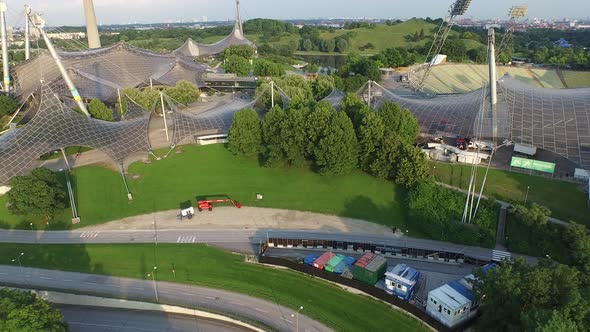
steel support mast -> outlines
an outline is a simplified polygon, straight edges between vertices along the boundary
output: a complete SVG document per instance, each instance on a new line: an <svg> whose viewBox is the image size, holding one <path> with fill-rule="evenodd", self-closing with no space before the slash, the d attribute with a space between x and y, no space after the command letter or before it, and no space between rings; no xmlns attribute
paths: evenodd
<svg viewBox="0 0 590 332"><path fill-rule="evenodd" d="M36 27L43 38L51 55L55 62L77 105L84 114L88 117L91 116L82 100L78 90L73 83L61 61L61 60L54 47L52 44L50 39L44 30L45 22L40 15L35 15L30 17L32 24Z"/></svg>
<svg viewBox="0 0 590 332"><path fill-rule="evenodd" d="M9 93L10 91L10 74L9 69L8 46L7 34L6 19L7 4L3 0L0 4L0 20L1 42L2 50L3 80L3 84L4 92Z"/></svg>
<svg viewBox="0 0 590 332"><path fill-rule="evenodd" d="M29 5L25 5L25 24L24 28L25 40L25 60L31 59L30 58L30 22L29 18L31 13L31 9Z"/></svg>

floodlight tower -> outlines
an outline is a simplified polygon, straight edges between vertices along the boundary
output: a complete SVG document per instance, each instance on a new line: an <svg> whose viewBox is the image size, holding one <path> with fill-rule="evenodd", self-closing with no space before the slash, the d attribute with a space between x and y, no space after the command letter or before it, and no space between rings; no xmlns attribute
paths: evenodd
<svg viewBox="0 0 590 332"><path fill-rule="evenodd" d="M518 5L510 8L509 14L509 20L506 27L506 31L500 42L497 52L498 55L507 49L511 41L514 30L520 18L525 17L528 12L528 5Z"/></svg>
<svg viewBox="0 0 590 332"><path fill-rule="evenodd" d="M7 5L5 1L0 1L0 23L1 41L2 51L3 85L4 91L8 94L10 91L10 75L9 70L8 47L7 33L6 22L6 17Z"/></svg>
<svg viewBox="0 0 590 332"><path fill-rule="evenodd" d="M81 98L79 92L73 83L63 64L50 39L44 30L45 22L40 15L36 14L37 15L30 15L28 18L35 27L38 30L46 44L47 47L59 70L75 101L82 112L88 117L90 117L90 114Z"/></svg>
<svg viewBox="0 0 590 332"><path fill-rule="evenodd" d="M447 16L440 25L438 30L434 36L434 41L430 49L426 58L427 63L422 75L419 76L416 88L417 90L422 91L426 80L428 77L434 64L434 61L436 57L441 51L451 30L455 23L457 16L461 16L466 13L472 0L456 0L451 6Z"/></svg>
<svg viewBox="0 0 590 332"><path fill-rule="evenodd" d="M84 9L86 21L86 26L88 42L88 46L90 49L99 48L101 47L101 44L97 24L93 0L84 0Z"/></svg>

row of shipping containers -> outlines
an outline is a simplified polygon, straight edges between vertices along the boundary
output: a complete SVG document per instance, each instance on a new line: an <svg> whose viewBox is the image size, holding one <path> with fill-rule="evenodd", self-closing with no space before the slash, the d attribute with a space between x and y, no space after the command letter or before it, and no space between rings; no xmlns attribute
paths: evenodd
<svg viewBox="0 0 590 332"><path fill-rule="evenodd" d="M331 252L327 252L319 256L316 254L311 254L304 258L304 263L319 269L321 269L338 274L342 274L345 270L350 269L354 279L361 281L372 286L376 284L385 274L387 267L387 260L382 256L371 253L367 253L357 260L353 257L336 254Z"/></svg>

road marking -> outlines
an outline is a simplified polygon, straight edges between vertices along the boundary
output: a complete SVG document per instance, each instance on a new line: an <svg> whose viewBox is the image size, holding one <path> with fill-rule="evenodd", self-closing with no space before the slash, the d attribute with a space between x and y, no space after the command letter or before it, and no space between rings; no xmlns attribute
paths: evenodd
<svg viewBox="0 0 590 332"><path fill-rule="evenodd" d="M230 302L230 304L241 306L246 306L240 303L234 302Z"/></svg>
<svg viewBox="0 0 590 332"><path fill-rule="evenodd" d="M264 310L257 308L254 309L260 312L267 313L269 312Z"/></svg>
<svg viewBox="0 0 590 332"><path fill-rule="evenodd" d="M68 324L86 326L100 327L104 328L108 328L108 330L111 330L111 328L114 328L118 329L123 327L121 326L112 325L100 324L85 323L79 322L68 322ZM162 330L155 330L143 328L138 328L136 327L132 329L138 331L142 331L157 332Z"/></svg>
<svg viewBox="0 0 590 332"><path fill-rule="evenodd" d="M143 288L135 287L131 287L131 289L143 291L145 289Z"/></svg>
<svg viewBox="0 0 590 332"><path fill-rule="evenodd" d="M215 297L206 296L207 299L210 299L215 300Z"/></svg>
<svg viewBox="0 0 590 332"><path fill-rule="evenodd" d="M308 329L305 329L305 332L313 332Z"/></svg>
<svg viewBox="0 0 590 332"><path fill-rule="evenodd" d="M196 236L179 236L177 239L177 243L195 243L197 239L197 237Z"/></svg>
<svg viewBox="0 0 590 332"><path fill-rule="evenodd" d="M50 280L54 279L50 277L40 276L40 279Z"/></svg>
<svg viewBox="0 0 590 332"><path fill-rule="evenodd" d="M94 285L98 285L98 283L90 282L85 281L84 283Z"/></svg>
<svg viewBox="0 0 590 332"><path fill-rule="evenodd" d="M283 317L280 317L281 319L286 321L287 322L291 324L293 324L293 322Z"/></svg>
<svg viewBox="0 0 590 332"><path fill-rule="evenodd" d="M0 273L0 275L7 275L9 273Z"/></svg>
<svg viewBox="0 0 590 332"><path fill-rule="evenodd" d="M94 238L98 237L98 236L100 232L97 232L89 231L87 232L83 232L80 236L80 238Z"/></svg>
<svg viewBox="0 0 590 332"><path fill-rule="evenodd" d="M73 280L65 279L62 280L65 282L73 282Z"/></svg>
<svg viewBox="0 0 590 332"><path fill-rule="evenodd" d="M501 251L497 250L492 250L492 261L495 261L500 262L504 260L511 260L511 254L508 252Z"/></svg>

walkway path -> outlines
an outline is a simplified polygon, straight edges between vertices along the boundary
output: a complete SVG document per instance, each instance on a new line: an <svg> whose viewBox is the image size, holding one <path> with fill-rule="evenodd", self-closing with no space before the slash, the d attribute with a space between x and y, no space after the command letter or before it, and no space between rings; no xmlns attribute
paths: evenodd
<svg viewBox="0 0 590 332"><path fill-rule="evenodd" d="M21 268L17 266L0 266L0 283L11 286L23 286L27 288L47 289L100 295L119 298L156 302L156 289L158 296L159 302L190 308L198 308L204 310L230 313L256 321L281 331L296 331L296 323L291 316L295 312L286 307L264 300L232 292L190 285L162 282L124 278L30 268ZM320 323L309 318L302 313L299 317L299 327L300 331L316 332L321 331L331 331L331 329Z"/></svg>

